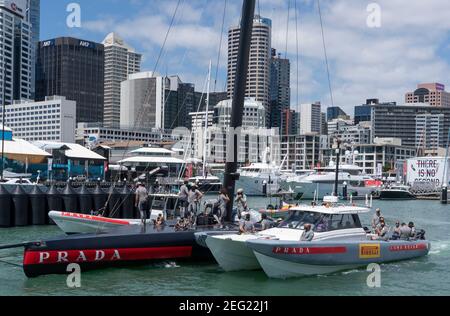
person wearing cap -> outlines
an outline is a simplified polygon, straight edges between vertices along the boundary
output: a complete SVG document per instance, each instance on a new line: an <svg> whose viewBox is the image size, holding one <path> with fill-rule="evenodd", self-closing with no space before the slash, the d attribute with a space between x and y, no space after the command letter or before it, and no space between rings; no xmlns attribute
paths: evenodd
<svg viewBox="0 0 450 316"><path fill-rule="evenodd" d="M398 221L396 221L394 229L392 236L392 240L396 240L400 239L401 233L401 229L400 222Z"/></svg>
<svg viewBox="0 0 450 316"><path fill-rule="evenodd" d="M144 184L140 183L138 183L138 188L136 189L135 198L135 207L137 207L140 213L141 220L144 225L148 217L148 209L147 205L148 197L148 192Z"/></svg>
<svg viewBox="0 0 450 316"><path fill-rule="evenodd" d="M244 212L248 210L247 198L245 194L243 189L239 189L237 192L237 195L235 199L235 203L236 203L238 219L241 219L242 215L242 212Z"/></svg>
<svg viewBox="0 0 450 316"><path fill-rule="evenodd" d="M180 203L180 216L181 218L185 218L186 214L186 210L188 206L188 199L189 191L188 184L189 186L189 181L185 180L183 185L180 187L180 191L178 195Z"/></svg>
<svg viewBox="0 0 450 316"><path fill-rule="evenodd" d="M386 224L384 219L382 218L381 217L379 225L377 229L377 237L375 237L375 240L387 240L388 238L389 228Z"/></svg>
<svg viewBox="0 0 450 316"><path fill-rule="evenodd" d="M383 216L381 213L381 209L377 208L375 213L372 219L372 227L375 231L376 230L380 223L380 218L384 217Z"/></svg>
<svg viewBox="0 0 450 316"><path fill-rule="evenodd" d="M251 221L251 217L249 213L248 213L244 215L243 219L240 224L240 233L243 234L250 234L255 232L255 228L253 223Z"/></svg>
<svg viewBox="0 0 450 316"><path fill-rule="evenodd" d="M305 241L310 242L314 239L314 232L313 232L311 224L305 224L304 227L304 231L301 237L301 241Z"/></svg>

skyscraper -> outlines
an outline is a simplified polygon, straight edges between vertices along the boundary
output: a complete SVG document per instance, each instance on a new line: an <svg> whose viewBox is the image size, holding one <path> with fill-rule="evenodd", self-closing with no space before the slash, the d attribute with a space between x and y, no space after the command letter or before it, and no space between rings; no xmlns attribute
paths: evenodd
<svg viewBox="0 0 450 316"><path fill-rule="evenodd" d="M103 123L104 96L104 46L101 44L69 37L63 37L39 42L37 65L36 84L36 99L41 102L47 96L55 95L64 96L69 100L77 101L77 123Z"/></svg>
<svg viewBox="0 0 450 316"><path fill-rule="evenodd" d="M275 49L272 49L272 54L270 66L270 101L269 112L270 118L269 127L277 127L286 130L286 129L282 124L283 121L282 116L283 110L290 110L290 63L289 59L283 59L279 54L278 56Z"/></svg>
<svg viewBox="0 0 450 316"><path fill-rule="evenodd" d="M270 19L260 17L259 15L255 15L253 26L252 40L250 52L249 70L248 75L246 91L246 96L251 97L262 103L265 109L267 117L269 117L269 107L270 75L271 47L271 35L272 23ZM228 98L232 99L233 95L236 71L236 67L239 44L240 36L240 26L229 28L228 37L228 67L227 88Z"/></svg>
<svg viewBox="0 0 450 316"><path fill-rule="evenodd" d="M36 72L37 50L38 45L40 38L40 0L27 0L27 22L31 24L31 34L32 56L32 76L31 74L32 80L31 82L32 86L32 98L36 97L35 96L35 88Z"/></svg>
<svg viewBox="0 0 450 316"><path fill-rule="evenodd" d="M30 99L32 95L32 57L31 26L26 19L26 0L18 0L14 2L9 0L0 0L0 96L0 104L4 103L11 104L13 100Z"/></svg>
<svg viewBox="0 0 450 316"><path fill-rule="evenodd" d="M321 106L320 102L317 102L313 104L302 104L300 107L300 125L299 129L300 131L300 135L311 133L316 133L320 134L322 131L322 117Z"/></svg>
<svg viewBox="0 0 450 316"><path fill-rule="evenodd" d="M104 123L105 127L120 127L120 92L121 82L122 82L128 79L128 75L135 73L140 72L142 55L135 52L135 50L129 46L115 33L109 33L102 43L105 49L105 73L104 96Z"/></svg>

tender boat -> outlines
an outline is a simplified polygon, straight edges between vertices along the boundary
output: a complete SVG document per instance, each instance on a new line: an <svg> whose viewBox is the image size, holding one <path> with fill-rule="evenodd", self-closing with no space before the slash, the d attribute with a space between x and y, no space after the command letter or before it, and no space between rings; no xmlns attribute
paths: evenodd
<svg viewBox="0 0 450 316"><path fill-rule="evenodd" d="M394 185L380 191L380 195L379 195L381 200L409 200L416 199L415 195L414 194L410 192L410 188L409 186L401 185Z"/></svg>
<svg viewBox="0 0 450 316"><path fill-rule="evenodd" d="M328 197L322 206L307 205L297 206L291 209L290 216L276 228L270 229L261 233L240 235L236 234L206 236L203 241L208 247L223 270L228 271L250 270L263 269L268 276L279 278L315 274L329 273L365 265L374 262L378 263L410 259L428 254L430 247L429 241L421 240L408 241L380 240L373 241L373 236L362 226L359 215L371 211L366 207L339 205L336 197ZM305 224L313 224L314 238L312 242L300 242L304 229Z"/></svg>

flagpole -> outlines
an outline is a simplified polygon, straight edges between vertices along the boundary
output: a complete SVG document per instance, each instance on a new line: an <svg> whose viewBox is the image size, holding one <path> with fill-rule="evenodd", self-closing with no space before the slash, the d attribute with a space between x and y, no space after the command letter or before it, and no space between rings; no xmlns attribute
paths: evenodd
<svg viewBox="0 0 450 316"><path fill-rule="evenodd" d="M1 179L3 182L4 178L4 153L5 133L5 115L6 99L5 101L6 95L5 89L6 85L6 62L4 59L3 61L4 70L3 75L3 93L2 102L3 100L2 109L2 140L1 161Z"/></svg>

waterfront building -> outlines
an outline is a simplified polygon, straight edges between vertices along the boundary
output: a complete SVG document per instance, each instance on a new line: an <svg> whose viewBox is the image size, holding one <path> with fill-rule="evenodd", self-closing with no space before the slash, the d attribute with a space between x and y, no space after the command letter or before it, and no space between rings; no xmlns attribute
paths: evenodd
<svg viewBox="0 0 450 316"><path fill-rule="evenodd" d="M414 147L420 150L427 148L447 147L447 138L450 127L450 107L437 107L423 104L410 104L398 106L380 105L372 106L371 111L372 137L386 138L387 137L393 137L401 139L403 146Z"/></svg>
<svg viewBox="0 0 450 316"><path fill-rule="evenodd" d="M1 138L0 141L0 146L4 148L4 175L8 174L18 174L31 177L35 180L39 173L47 171L47 160L51 155L27 141L13 137L14 136L12 129L5 126L5 140L3 145ZM3 126L0 125L0 129L3 130Z"/></svg>
<svg viewBox="0 0 450 316"><path fill-rule="evenodd" d="M354 126L353 120L347 120L343 118L334 118L336 119L329 120L327 124L327 127L328 135L333 135L337 134L342 131L347 127Z"/></svg>
<svg viewBox="0 0 450 316"><path fill-rule="evenodd" d="M33 55L32 26L27 20L26 14L27 8L27 4L26 0L18 0L14 2L9 0L0 0L0 97L0 104L11 104L13 100L26 99L31 99L33 87Z"/></svg>
<svg viewBox="0 0 450 316"><path fill-rule="evenodd" d="M77 122L103 122L104 98L104 46L98 43L69 37L62 37L39 42L38 52L36 80L36 99L39 101L44 101L46 96L57 95L64 96L69 100L76 101L77 107Z"/></svg>
<svg viewBox="0 0 450 316"><path fill-rule="evenodd" d="M95 123L78 123L76 130L76 142L82 145L90 147L107 142L143 142L149 144L158 143L162 141L172 141L178 137L172 136L172 130L149 129L121 128L116 128L106 127L101 124Z"/></svg>
<svg viewBox="0 0 450 316"><path fill-rule="evenodd" d="M288 136L289 135L297 135L299 128L299 113L298 113L294 110L292 110L287 108L282 110L281 115L281 122L280 135Z"/></svg>
<svg viewBox="0 0 450 316"><path fill-rule="evenodd" d="M76 114L76 102L72 101L60 96L53 96L51 97L46 97L44 101L37 102L25 100L16 101L12 104L6 105L5 110L5 123L13 130L16 137L30 142L37 141L75 142Z"/></svg>
<svg viewBox="0 0 450 316"><path fill-rule="evenodd" d="M246 92L246 96L254 98L257 101L261 102L269 119L270 114L269 107L270 81L272 49L271 43L272 21L255 14L253 25L253 30L251 42L250 56L247 83ZM228 68L227 85L228 99L232 99L233 95L236 72L236 67L239 44L240 36L240 26L234 26L229 29L228 36Z"/></svg>
<svg viewBox="0 0 450 316"><path fill-rule="evenodd" d="M359 124L360 122L364 122L371 121L371 115L372 107L377 105L390 106L397 106L396 102L390 102L380 103L378 99L367 99L366 104L360 105L355 107L354 112L354 122L355 124Z"/></svg>
<svg viewBox="0 0 450 316"><path fill-rule="evenodd" d="M427 83L423 84L419 84L417 88L414 92L410 92L406 93L405 97L405 101L407 104L412 103L426 103L432 106L439 107L450 107L450 93L445 91L445 85L438 83Z"/></svg>
<svg viewBox="0 0 450 316"><path fill-rule="evenodd" d="M384 170L394 170L396 166L397 161L408 159L416 156L416 148L402 145L402 141L397 138L375 138L372 144L363 144L343 145L341 151L341 164L349 163L349 160L353 160L353 163L362 168L364 173L381 176L380 175ZM326 148L321 150L322 161L326 164L336 160L336 156L335 149ZM351 155L346 155L347 151Z"/></svg>
<svg viewBox="0 0 450 316"><path fill-rule="evenodd" d="M113 127L118 128L120 125L120 114L121 82L128 80L128 75L140 72L142 55L138 53L136 53L134 49L126 44L116 33L111 33L106 36L102 43L104 45L105 55L104 95L104 118L103 122L105 127Z"/></svg>
<svg viewBox="0 0 450 316"><path fill-rule="evenodd" d="M299 134L301 135L305 134L316 133L320 134L322 131L322 120L321 103L317 102L312 104L301 104L299 113L300 117Z"/></svg>
<svg viewBox="0 0 450 316"><path fill-rule="evenodd" d="M60 181L66 181L70 178L81 176L83 176L90 180L104 179L107 167L107 159L78 144L72 143L45 141L39 141L32 144L51 155L51 160L44 172L41 173L42 178Z"/></svg>
<svg viewBox="0 0 450 316"><path fill-rule="evenodd" d="M315 133L302 135L281 135L280 156L281 160L285 162L281 165L282 170L286 171L307 170L314 169L320 161L320 148L321 136Z"/></svg>
<svg viewBox="0 0 450 316"><path fill-rule="evenodd" d="M276 49L272 49L272 54L270 68L270 93L269 116L268 127L277 127L285 131L291 128L282 124L289 124L290 120L283 119L283 114L290 110L291 93L290 84L290 61L286 58L282 58L280 54L277 55Z"/></svg>

